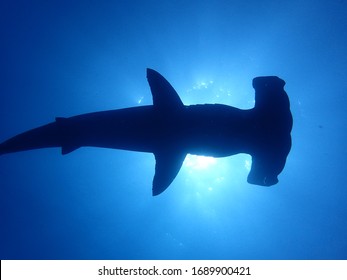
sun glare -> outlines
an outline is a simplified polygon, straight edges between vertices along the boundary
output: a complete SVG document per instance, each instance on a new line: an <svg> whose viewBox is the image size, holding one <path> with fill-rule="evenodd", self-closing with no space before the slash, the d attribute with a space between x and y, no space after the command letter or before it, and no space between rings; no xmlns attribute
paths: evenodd
<svg viewBox="0 0 347 280"><path fill-rule="evenodd" d="M142 95L137 101L137 105L138 103L140 105L142 102L144 98Z"/></svg>
<svg viewBox="0 0 347 280"><path fill-rule="evenodd" d="M216 164L217 163L217 159L212 157L202 156L192 155L188 154L184 162L184 166L194 169L200 170L202 169L206 169L211 166Z"/></svg>

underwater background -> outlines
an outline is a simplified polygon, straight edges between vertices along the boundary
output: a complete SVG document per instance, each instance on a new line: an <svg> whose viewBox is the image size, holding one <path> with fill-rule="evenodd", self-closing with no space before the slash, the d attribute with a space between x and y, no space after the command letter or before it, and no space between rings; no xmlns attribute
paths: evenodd
<svg viewBox="0 0 347 280"><path fill-rule="evenodd" d="M347 2L342 0L238 1L182 1L137 1L32 1L4 0L0 4L0 142L21 132L53 121L55 117L66 117L90 112L153 104L146 76L146 67L156 69L172 84L185 104L221 103L244 109L254 107L253 77L265 75L277 75L286 81L285 89L289 96L294 120L292 135L293 145L284 170L280 175L278 184L269 188L247 184L251 156L244 154L219 159L188 156L174 182L163 194L152 198L151 191L155 160L152 154L93 148L82 148L62 157L60 149L44 149L0 156L0 259L347 259L347 168L345 163L347 154Z"/></svg>

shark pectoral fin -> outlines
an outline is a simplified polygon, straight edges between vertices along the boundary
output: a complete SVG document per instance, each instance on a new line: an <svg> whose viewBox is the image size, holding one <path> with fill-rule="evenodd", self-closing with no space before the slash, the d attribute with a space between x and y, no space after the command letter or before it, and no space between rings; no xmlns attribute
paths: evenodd
<svg viewBox="0 0 347 280"><path fill-rule="evenodd" d="M154 70L147 68L147 77L150 87L152 94L153 100L153 104L155 108L159 108L163 110L175 110L185 107L179 96L175 90L169 82L160 74Z"/></svg>
<svg viewBox="0 0 347 280"><path fill-rule="evenodd" d="M169 151L171 152L165 152L155 153L156 164L154 177L153 182L152 194L155 196L160 194L168 188L177 175L179 171L186 156L185 153L176 152Z"/></svg>

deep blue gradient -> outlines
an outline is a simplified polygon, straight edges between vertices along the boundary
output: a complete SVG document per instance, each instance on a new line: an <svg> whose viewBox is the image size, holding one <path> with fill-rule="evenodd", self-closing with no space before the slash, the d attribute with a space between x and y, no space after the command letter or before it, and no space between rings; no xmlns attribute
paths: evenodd
<svg viewBox="0 0 347 280"><path fill-rule="evenodd" d="M223 103L245 109L254 106L254 91L250 83L255 76L276 75L285 80L294 119L293 146L278 185L268 188L246 184L246 179L251 158L245 154L214 160L188 157L176 179L167 191L158 197L150 196L155 162L152 154L92 148L82 148L62 157L59 149L47 149L0 156L0 259L347 259L347 169L345 162L347 151L347 77L347 2L342 0L322 1L307 0L275 1L271 0L257 1L180 1L27 1L5 0L0 5L0 142L18 133L52 121L57 116L65 117L89 112L152 104L152 98L145 74L146 66L155 69L164 75L176 89L185 104L208 103Z"/></svg>

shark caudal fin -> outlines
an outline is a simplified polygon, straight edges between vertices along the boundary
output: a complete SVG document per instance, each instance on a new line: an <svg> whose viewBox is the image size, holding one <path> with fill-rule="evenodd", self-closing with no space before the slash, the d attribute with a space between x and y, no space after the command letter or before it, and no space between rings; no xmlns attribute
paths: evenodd
<svg viewBox="0 0 347 280"><path fill-rule="evenodd" d="M156 161L155 173L153 181L152 194L155 196L160 194L168 188L177 175L186 156L186 154L177 147L172 144L163 143L163 145L154 153ZM150 69L147 69L147 77L152 94L154 107L156 110L160 110L164 112L163 117L174 114L178 111L184 109L184 105L174 88L171 85L164 77L154 70Z"/></svg>
<svg viewBox="0 0 347 280"><path fill-rule="evenodd" d="M286 160L291 148L291 132L293 121L290 109L289 99L284 89L285 82L281 79L275 76L270 76L266 77L258 77L253 79L253 86L255 90L255 106L253 110L254 115L254 130L252 134L256 138L252 150L252 166L247 181L250 183L265 186L270 186L275 184L279 181L277 177L281 172L285 166Z"/></svg>

